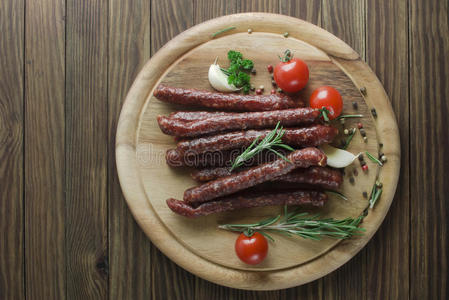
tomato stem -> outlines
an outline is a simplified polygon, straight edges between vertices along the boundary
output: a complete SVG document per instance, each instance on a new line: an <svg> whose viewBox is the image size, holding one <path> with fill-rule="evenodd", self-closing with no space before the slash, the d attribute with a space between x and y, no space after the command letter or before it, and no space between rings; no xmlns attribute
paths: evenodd
<svg viewBox="0 0 449 300"><path fill-rule="evenodd" d="M293 55L289 49L287 49L286 51L285 49L284 55L283 57L279 56L279 57L282 63L283 62L289 62L293 57Z"/></svg>

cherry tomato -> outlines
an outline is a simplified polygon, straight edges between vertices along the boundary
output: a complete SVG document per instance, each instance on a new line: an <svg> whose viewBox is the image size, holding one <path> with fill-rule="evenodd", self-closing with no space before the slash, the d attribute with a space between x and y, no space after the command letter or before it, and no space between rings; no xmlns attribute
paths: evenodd
<svg viewBox="0 0 449 300"><path fill-rule="evenodd" d="M283 61L277 64L274 70L274 79L277 84L279 88L288 93L294 93L299 91L305 87L309 79L309 70L305 62L297 58L293 58L287 61Z"/></svg>
<svg viewBox="0 0 449 300"><path fill-rule="evenodd" d="M340 115L342 111L343 107L343 103L342 98L339 92L335 88L328 86L323 86L316 89L312 94L310 98L310 105L312 108L321 109L325 106L329 112L327 115L330 120L334 119Z"/></svg>
<svg viewBox="0 0 449 300"><path fill-rule="evenodd" d="M237 255L241 260L247 264L254 265L261 263L267 255L268 249L268 243L266 239L262 234L256 232L249 237L242 233L238 237L235 244L235 250Z"/></svg>

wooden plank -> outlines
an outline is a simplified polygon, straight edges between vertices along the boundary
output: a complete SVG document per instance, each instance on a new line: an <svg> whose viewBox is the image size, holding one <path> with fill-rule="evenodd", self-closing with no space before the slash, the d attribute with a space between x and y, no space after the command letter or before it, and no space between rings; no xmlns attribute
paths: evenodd
<svg viewBox="0 0 449 300"><path fill-rule="evenodd" d="M363 59L365 56L365 1L351 0L340 0L336 1L330 0L324 0L322 8L322 24L323 28L334 34L344 41L360 54ZM361 274L365 274L366 270L365 264L366 260L365 250L363 250L347 263L334 272L324 278L324 299L366 299L366 290L364 278Z"/></svg>
<svg viewBox="0 0 449 300"><path fill-rule="evenodd" d="M107 200L108 122L107 58L108 18L108 4L106 0L79 1L69 0L67 4L67 70L66 93L67 108L66 113L67 139L66 168L66 201L67 293L67 298L97 299L106 298L108 294L108 259Z"/></svg>
<svg viewBox="0 0 449 300"><path fill-rule="evenodd" d="M281 0L250 0L246 1L238 1L238 5L237 8L238 12L260 12L279 13L280 4L279 1Z"/></svg>
<svg viewBox="0 0 449 300"><path fill-rule="evenodd" d="M321 5L321 1L309 0L301 0L299 1L280 1L280 13L285 15L289 15L307 21L316 25L321 25L321 16L322 12Z"/></svg>
<svg viewBox="0 0 449 300"><path fill-rule="evenodd" d="M307 0L302 0L300 1L280 1L280 13L283 14L292 16L312 23L321 26L321 18L322 12L321 1ZM324 278L299 287L288 289L280 292L281 299L323 299L323 292Z"/></svg>
<svg viewBox="0 0 449 300"><path fill-rule="evenodd" d="M193 25L193 2L188 0L152 0L151 7L151 54L154 55L158 49L175 36ZM151 264L151 275L152 299L193 299L195 277L175 264L164 255L154 246L151 249L151 254L150 258Z"/></svg>
<svg viewBox="0 0 449 300"><path fill-rule="evenodd" d="M2 35L0 42L0 51L2 55L0 62L0 125L0 182L0 232L1 236L0 249L0 299L21 299L25 298L24 279L24 258L23 179L23 131L24 109L23 105L24 87L23 77L24 70L24 1L1 1L0 6L0 31Z"/></svg>
<svg viewBox="0 0 449 300"><path fill-rule="evenodd" d="M219 0L215 1L203 0L194 0L194 8L193 12L194 16L193 21L194 19L194 24L198 24L207 20L225 15L237 13L237 6L239 1L235 0Z"/></svg>
<svg viewBox="0 0 449 300"><path fill-rule="evenodd" d="M109 214L109 237L110 299L147 299L151 297L152 286L150 280L152 262L149 258L151 253L151 243L135 222L127 206L121 190L116 169L115 156L115 138L117 124L123 101L134 79L144 64L150 58L150 21L148 17L150 10L150 0L135 0L129 1L109 0L109 30L108 93L109 97L108 126L108 192Z"/></svg>
<svg viewBox="0 0 449 300"><path fill-rule="evenodd" d="M60 0L46 1L31 0L26 2L25 99L26 112L25 117L25 188L26 288L27 297L34 299L65 299L66 284L65 277L66 266L65 261L65 189L64 185L65 163L65 98L65 1Z"/></svg>
<svg viewBox="0 0 449 300"><path fill-rule="evenodd" d="M367 61L382 82L391 101L398 121L401 139L401 173L395 198L388 214L381 227L366 248L367 263L366 268L367 299L409 299L409 227L410 223L409 216L410 211L409 202L409 128L408 45L408 14L407 1L385 1L367 0Z"/></svg>
<svg viewBox="0 0 449 300"><path fill-rule="evenodd" d="M410 286L410 299L449 299L448 276L448 263L449 243L448 234L449 204L447 200L449 192L448 177L449 157L444 153L449 146L448 132L449 124L447 116L449 112L449 87L448 83L449 71L449 62L447 58L449 51L449 6L448 1L418 1L414 0L409 3L410 77L410 183L411 209L411 224L410 241L411 245Z"/></svg>

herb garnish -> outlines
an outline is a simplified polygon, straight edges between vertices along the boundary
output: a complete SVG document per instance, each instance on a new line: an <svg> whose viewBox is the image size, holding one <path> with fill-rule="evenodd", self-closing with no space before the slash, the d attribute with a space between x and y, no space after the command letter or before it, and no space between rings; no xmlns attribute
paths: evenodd
<svg viewBox="0 0 449 300"><path fill-rule="evenodd" d="M358 227L364 217L362 215L355 219L349 218L338 220L332 218L324 219L320 219L318 215L307 216L310 214L296 210L289 213L286 206L284 208L284 217L278 216L269 218L253 224L226 224L218 226L221 229L250 234L256 231L262 234L272 241L275 240L266 232L275 232L289 236L296 235L306 239L319 240L323 237L327 237L341 239L345 239L355 235L361 235L365 229Z"/></svg>
<svg viewBox="0 0 449 300"><path fill-rule="evenodd" d="M250 89L250 75L246 72L250 72L254 66L254 62L248 59L243 59L242 53L237 51L231 50L228 53L228 58L230 61L230 65L228 69L220 68L228 77L228 83L242 89L244 93L248 93Z"/></svg>
<svg viewBox="0 0 449 300"><path fill-rule="evenodd" d="M250 146L241 154L236 158L232 164L231 171L238 167L240 167L245 161L250 159L263 150L268 150L274 153L286 161L291 162L283 154L276 150L272 147L280 147L290 151L295 151L292 147L282 143L282 137L286 131L281 127L279 128L281 122L278 122L274 130L267 134L261 142L257 144L259 138L256 138Z"/></svg>
<svg viewBox="0 0 449 300"><path fill-rule="evenodd" d="M376 182L373 186L370 196L369 201L369 207L372 209L380 197L382 193L382 185L380 182L376 181Z"/></svg>
<svg viewBox="0 0 449 300"><path fill-rule="evenodd" d="M213 35L212 33L212 38L214 38L219 35L223 33L231 30L236 29L236 27L234 26L230 26L232 27L225 28L216 32Z"/></svg>
<svg viewBox="0 0 449 300"><path fill-rule="evenodd" d="M378 164L379 166L383 166L383 163L378 159L367 151L365 152L369 159L374 162Z"/></svg>
<svg viewBox="0 0 449 300"><path fill-rule="evenodd" d="M360 118L364 116L361 114L356 114L352 115L341 115L335 119L337 120L345 118Z"/></svg>
<svg viewBox="0 0 449 300"><path fill-rule="evenodd" d="M343 149L347 149L352 139L355 134L356 131L355 128L352 128L352 129L349 135L346 140L345 145L344 144Z"/></svg>

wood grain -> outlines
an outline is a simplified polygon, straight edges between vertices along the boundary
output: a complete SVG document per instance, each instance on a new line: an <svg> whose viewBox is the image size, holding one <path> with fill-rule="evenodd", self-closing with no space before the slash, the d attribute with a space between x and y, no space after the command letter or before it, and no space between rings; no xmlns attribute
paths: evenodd
<svg viewBox="0 0 449 300"><path fill-rule="evenodd" d="M193 10L194 2L187 0L165 0L167 1L152 0L151 5L151 55L153 55L167 42L175 36L193 25ZM158 250L156 247L152 246L150 259L151 261L151 291L153 299L160 299L165 298L167 294L173 299L181 299L186 295L194 295L194 285L195 277L179 267Z"/></svg>
<svg viewBox="0 0 449 300"><path fill-rule="evenodd" d="M26 11L25 94L25 185L26 291L27 297L37 299L65 299L66 284L65 275L66 268L65 245L65 149L65 126L64 122L65 110L65 2L60 0L42 2L36 1L27 1Z"/></svg>
<svg viewBox="0 0 449 300"><path fill-rule="evenodd" d="M108 116L107 64L108 52L108 3L104 0L83 1L67 0L67 37L66 126L67 130L66 177L66 226L67 247L66 252L67 274L67 298L94 299L106 298L108 294L108 253L107 208Z"/></svg>
<svg viewBox="0 0 449 300"><path fill-rule="evenodd" d="M321 10L322 1L308 0L293 1L289 1L281 0L280 3L280 14L290 15L297 18L302 19L316 25L321 26L322 16L322 8Z"/></svg>
<svg viewBox="0 0 449 300"><path fill-rule="evenodd" d="M150 299L152 290L151 277L151 243L136 224L130 213L122 194L117 175L114 150L115 146L115 135L119 114L125 96L138 72L150 56L150 20L148 16L151 4L150 0L143 1L139 0L127 1L109 0L109 32L108 79L108 93L109 97L108 112L108 195L109 251L109 299Z"/></svg>
<svg viewBox="0 0 449 300"><path fill-rule="evenodd" d="M340 0L336 1L330 0L324 0L322 5L322 24L323 28L334 34L350 45L363 59L365 56L365 10L364 1L352 0ZM323 294L325 299L365 299L366 283L364 279L360 274L365 274L365 263L366 259L364 249L358 254L351 261L324 278L324 290Z"/></svg>
<svg viewBox="0 0 449 300"><path fill-rule="evenodd" d="M0 31L2 35L0 39L0 52L2 56L0 60L0 198L0 299L21 299L25 297L24 276L24 246L23 189L24 185L23 168L24 108L24 26L25 22L24 13L24 1L1 1L0 6Z"/></svg>
<svg viewBox="0 0 449 300"><path fill-rule="evenodd" d="M448 132L449 124L447 116L449 112L449 86L448 82L449 72L449 62L447 58L449 51L449 8L448 1L414 1L410 2L409 11L410 51L410 167L411 226L410 239L411 250L410 255L410 298L415 299L449 299L448 276L448 262L449 246L448 231L449 205L448 201L449 189L448 180L449 158L444 152L449 146L449 137Z"/></svg>
<svg viewBox="0 0 449 300"><path fill-rule="evenodd" d="M407 299L409 295L409 209L409 111L408 45L408 38L407 5L406 1L381 2L374 0L367 0L367 11L366 56L368 64L372 67L383 84L391 100L399 125L401 140L401 174L396 195L389 213L378 231L366 248L366 291L368 299Z"/></svg>
<svg viewBox="0 0 449 300"><path fill-rule="evenodd" d="M237 8L238 12L265 12L278 13L279 11L279 1L281 0L250 0L246 1L238 1L238 5Z"/></svg>

